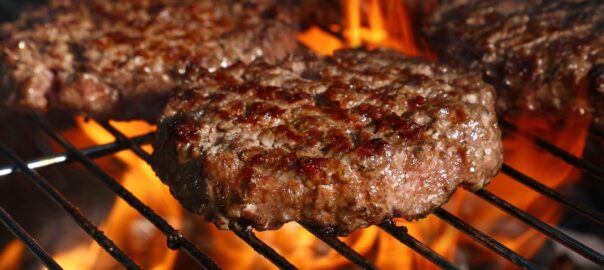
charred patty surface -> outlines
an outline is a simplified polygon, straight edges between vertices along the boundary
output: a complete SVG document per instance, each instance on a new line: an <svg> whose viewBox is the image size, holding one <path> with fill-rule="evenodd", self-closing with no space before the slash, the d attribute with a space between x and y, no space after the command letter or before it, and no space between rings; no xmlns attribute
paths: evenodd
<svg viewBox="0 0 604 270"><path fill-rule="evenodd" d="M159 176L187 209L200 214L223 229L236 222L250 224L258 230L274 229L289 221L299 221L336 229L339 234L346 234L357 228L369 226L390 217L418 218L426 215L436 207L446 202L454 190L461 185L474 189L482 188L497 172L502 161L502 148L495 114L493 88L481 81L480 76L456 71L446 66L411 58L389 51L344 50L336 52L333 57L294 56L276 65L256 62L248 66L234 66L201 79L199 87L183 91L171 99L162 115L154 145L153 166Z"/></svg>
<svg viewBox="0 0 604 270"><path fill-rule="evenodd" d="M565 117L569 111L576 109L577 98L588 96L589 102L577 109L593 112L596 125L604 126L604 45L604 1L594 0L553 0L549 1L499 0L470 0L456 1L448 1L437 10L427 28L427 32L433 46L443 58L457 64L483 71L487 81L492 83L498 91L498 107L502 112L533 111L542 115L554 115Z"/></svg>
<svg viewBox="0 0 604 270"><path fill-rule="evenodd" d="M62 109L98 118L135 119L156 120L172 91L181 84L180 77L190 68L205 68L211 71L240 61L248 63L263 56L268 62L280 58L295 47L295 31L290 24L288 12L278 5L279 1L249 0L245 1L177 0L132 0L124 1L102 0L51 0L48 4L25 12L19 20L2 26L0 36L0 68L2 75L1 99L12 107L27 111L44 112L50 109Z"/></svg>

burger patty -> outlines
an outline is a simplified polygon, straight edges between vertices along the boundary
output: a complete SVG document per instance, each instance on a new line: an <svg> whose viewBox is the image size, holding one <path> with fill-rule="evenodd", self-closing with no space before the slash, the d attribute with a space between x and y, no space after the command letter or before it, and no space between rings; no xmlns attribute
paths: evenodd
<svg viewBox="0 0 604 270"><path fill-rule="evenodd" d="M408 57L389 51L342 50L327 58L299 54L274 65L257 61L248 66L238 65L201 77L198 86L181 91L170 100L160 120L151 164L158 175L170 188L173 195L187 208L224 229L234 224L248 224L259 230L274 229L289 221L295 221L333 228L340 236L396 216L411 219L423 217L445 202L459 185L472 189L482 188L497 172L502 162L502 146L494 108L494 90L478 76L453 69L446 66Z"/></svg>
<svg viewBox="0 0 604 270"><path fill-rule="evenodd" d="M604 127L604 53L604 1L596 0L554 0L550 1L500 0L453 0L441 5L434 14L426 29L432 45L444 59L456 64L484 71L485 80L495 85L498 92L497 107L505 113L528 112L536 112L542 115L552 115L564 117L571 111L576 109L588 111L594 114L596 123ZM582 105L578 99L586 99L590 100Z"/></svg>
<svg viewBox="0 0 604 270"><path fill-rule="evenodd" d="M283 57L296 46L295 33L290 22L288 10L276 5L279 1L249 0L245 1L177 0L130 0L126 1L90 0L51 0L48 4L25 12L19 20L2 26L0 36L0 68L2 79L0 98L14 108L32 112L43 112L53 109L67 110L97 118L132 119L143 119L154 122L174 89L180 88L184 84L182 77L188 70L202 68L210 71L239 62L249 63L260 57L273 61Z"/></svg>

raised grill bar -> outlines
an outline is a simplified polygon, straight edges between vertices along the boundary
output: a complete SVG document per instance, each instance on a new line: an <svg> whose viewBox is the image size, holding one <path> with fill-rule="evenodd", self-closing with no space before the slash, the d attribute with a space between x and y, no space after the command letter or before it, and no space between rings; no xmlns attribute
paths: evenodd
<svg viewBox="0 0 604 270"><path fill-rule="evenodd" d="M340 240L332 233L327 230L320 228L307 224L300 223L301 226L331 247L343 256L364 269L377 269L377 267L363 257L357 252L348 246Z"/></svg>
<svg viewBox="0 0 604 270"><path fill-rule="evenodd" d="M389 220L383 223L379 226L402 243L406 245L415 251L421 254L436 265L444 269L460 269L452 264L443 257L427 246L416 239L412 236L407 233L407 227L397 227L392 220Z"/></svg>
<svg viewBox="0 0 604 270"><path fill-rule="evenodd" d="M43 249L29 233L24 229L6 212L4 208L0 206L0 221L5 225L7 229L24 243L27 247L48 269L54 270L63 269L51 256L47 251Z"/></svg>
<svg viewBox="0 0 604 270"><path fill-rule="evenodd" d="M581 159L540 138L526 133L521 131L513 124L505 120L500 120L500 126L513 132L517 135L528 139L536 145L556 156L567 163L600 180L604 181L604 167L601 167Z"/></svg>
<svg viewBox="0 0 604 270"><path fill-rule="evenodd" d="M484 233L471 226L449 212L441 208L437 208L434 213L435 215L480 243L513 263L524 269L539 269L538 267L518 254Z"/></svg>
<svg viewBox="0 0 604 270"><path fill-rule="evenodd" d="M539 193L547 196L567 206L571 209L584 216L601 225L604 225L604 214L600 212L594 210L588 207L577 201L567 197L556 191L544 185L522 173L505 164L502 167L502 172L510 176L517 181Z"/></svg>
<svg viewBox="0 0 604 270"><path fill-rule="evenodd" d="M158 215L150 208L142 202L94 163L80 152L71 144L55 131L47 120L36 116L36 119L42 129L57 142L61 145L91 172L98 176L108 187L153 224L167 237L172 240L170 247L182 247L194 260L208 269L220 269L215 262L186 239L160 216Z"/></svg>
<svg viewBox="0 0 604 270"><path fill-rule="evenodd" d="M235 225L230 228L237 236L243 240L255 250L281 269L297 269L296 267L279 254L271 247L256 237L251 228L245 228L239 225Z"/></svg>
<svg viewBox="0 0 604 270"><path fill-rule="evenodd" d="M534 228L547 235L551 238L571 249L579 254L601 266L604 266L604 256L596 251L586 246L575 239L562 232L531 215L519 209L485 189L484 189L473 192L478 196L524 222Z"/></svg>
<svg viewBox="0 0 604 270"><path fill-rule="evenodd" d="M128 146L117 142L113 142L111 143L105 144L82 149L79 151L88 158L97 158L113 154L128 148ZM27 164L28 168L32 169L36 169L63 163L69 163L74 161L74 157L70 155L66 152L59 154L45 157L38 159L28 161ZM150 142L153 137L153 133L149 133L147 134L133 137L130 141L137 144L145 144ZM13 165L0 167L0 177L3 176L9 175L15 172Z"/></svg>
<svg viewBox="0 0 604 270"><path fill-rule="evenodd" d="M87 234L91 236L97 243L113 257L129 269L140 269L140 267L116 245L113 241L106 237L102 231L80 212L80 210L74 205L45 179L35 171L27 167L25 163L3 144L0 144L0 153L14 164L18 170L26 176L34 184L59 206L65 210Z"/></svg>

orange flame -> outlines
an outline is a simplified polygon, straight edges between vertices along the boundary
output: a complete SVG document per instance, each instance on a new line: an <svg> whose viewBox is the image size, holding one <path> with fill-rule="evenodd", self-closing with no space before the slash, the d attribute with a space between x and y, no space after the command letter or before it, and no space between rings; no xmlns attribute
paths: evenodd
<svg viewBox="0 0 604 270"><path fill-rule="evenodd" d="M177 253L166 248L166 237L146 219L124 201L117 198L108 216L100 226L101 230L140 265L144 268L155 269L173 269ZM149 206L172 225L177 228L182 226L183 217L182 209L175 199L171 196L168 189L155 175L150 166L130 151L122 151L113 156L116 160L126 165L124 170L107 170L114 178L119 180L124 187ZM91 241L75 247L67 252L63 252L54 256L58 263L66 269L95 269L116 268L118 263L95 243ZM79 136L83 134L97 144L107 143L116 140L100 126L92 121L86 121L78 117L77 121L79 128L63 135L72 141L77 141ZM123 123L117 122L112 124L119 130L129 136L141 135L155 128L143 122L133 122Z"/></svg>
<svg viewBox="0 0 604 270"><path fill-rule="evenodd" d="M13 240L6 246L0 255L0 269L9 270L16 270L20 268L21 259L23 254L25 250L25 246L18 240Z"/></svg>
<svg viewBox="0 0 604 270"><path fill-rule="evenodd" d="M345 15L343 34L345 41L341 41L328 32L318 27L314 26L303 32L298 35L298 40L302 43L316 52L322 54L330 54L334 51L341 48L353 48L364 46L370 49L381 48L390 48L412 56L418 56L423 55L424 57L433 58L432 54L421 50L416 43L408 12L402 1L392 0L346 0L344 4L343 14Z"/></svg>

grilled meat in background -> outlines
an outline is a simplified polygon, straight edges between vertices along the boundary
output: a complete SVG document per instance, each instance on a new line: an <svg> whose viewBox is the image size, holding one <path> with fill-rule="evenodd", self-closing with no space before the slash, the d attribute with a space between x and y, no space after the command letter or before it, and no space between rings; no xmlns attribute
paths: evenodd
<svg viewBox="0 0 604 270"><path fill-rule="evenodd" d="M53 0L45 4L22 13L20 19L2 26L0 47L1 53L2 86L0 92L0 98L11 107L27 111L40 112L56 109L74 112L101 119L143 119L154 122L173 90L182 84L181 76L190 68L202 68L212 70L239 62L248 63L261 57L270 62L282 57L296 46L295 32L288 9L277 1L258 1L161 0L145 1Z"/></svg>
<svg viewBox="0 0 604 270"><path fill-rule="evenodd" d="M484 72L485 80L493 84L498 91L498 108L505 113L531 112L561 120L572 110L583 110L593 113L595 126L604 127L604 2L597 0L555 0L551 1L497 0L478 1L465 0L463 1L444 1L436 10L426 28L427 34L434 49L438 52L441 59ZM581 97L581 88L588 86L587 92ZM587 99L583 104L577 99Z"/></svg>
<svg viewBox="0 0 604 270"><path fill-rule="evenodd" d="M336 52L335 57L296 56L274 65L256 62L248 66L236 65L201 78L198 86L181 92L168 103L158 127L158 134L154 143L153 166L157 173L186 208L201 215L224 229L235 223L250 224L258 230L274 229L289 221L298 221L334 228L338 234L346 234L357 228L366 227L392 217L419 218L446 202L455 189L461 185L474 189L482 188L497 172L502 161L501 139L494 108L494 91L478 76L388 51L345 50Z"/></svg>

